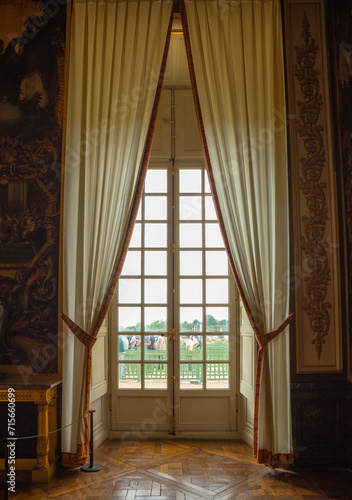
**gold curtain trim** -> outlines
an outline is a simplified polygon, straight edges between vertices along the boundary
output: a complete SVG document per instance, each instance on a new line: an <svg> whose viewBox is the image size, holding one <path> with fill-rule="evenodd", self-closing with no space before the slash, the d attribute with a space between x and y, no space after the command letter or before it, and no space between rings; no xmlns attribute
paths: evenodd
<svg viewBox="0 0 352 500"><path fill-rule="evenodd" d="M262 348L281 333L281 332L285 330L290 323L293 317L293 313L291 313L277 330L275 330L266 334L260 335L259 336L257 332L255 332L256 339L258 343L260 348Z"/></svg>
<svg viewBox="0 0 352 500"><path fill-rule="evenodd" d="M260 386L261 377L262 369L262 365L264 353L264 349L267 344L285 330L290 323L293 317L293 313L291 313L281 325L277 330L268 333L263 335L259 335L255 332L256 339L259 345L259 349L258 353L256 371L255 399L254 417L253 436L253 453L260 464L258 453L258 432L259 410Z"/></svg>
<svg viewBox="0 0 352 500"><path fill-rule="evenodd" d="M92 349L96 341L96 337L95 336L91 336L87 333L69 318L66 314L62 313L61 316L63 320L67 325L72 332L76 337L79 340L89 349Z"/></svg>
<svg viewBox="0 0 352 500"><path fill-rule="evenodd" d="M258 463L263 464L271 468L278 468L289 469L294 462L294 455L292 450L290 453L284 454L273 454L269 451L265 449L259 449L257 455Z"/></svg>

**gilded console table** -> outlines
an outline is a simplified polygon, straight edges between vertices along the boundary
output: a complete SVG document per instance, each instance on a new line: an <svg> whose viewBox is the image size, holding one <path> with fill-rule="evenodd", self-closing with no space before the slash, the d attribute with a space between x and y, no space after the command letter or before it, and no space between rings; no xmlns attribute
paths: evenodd
<svg viewBox="0 0 352 500"><path fill-rule="evenodd" d="M28 383L24 383L20 377L9 376L0 381L0 402L8 402L8 387L15 389L15 402L32 402L36 404L38 412L37 441L36 447L37 457L35 466L32 470L32 482L49 482L56 470L56 456L57 432L49 433L57 428L57 391L58 387L61 383L61 379L41 376L35 377L31 377ZM16 468L20 469L29 469L25 462L31 463L31 460L19 459L16 462ZM21 437L21 431L16 426L16 438Z"/></svg>

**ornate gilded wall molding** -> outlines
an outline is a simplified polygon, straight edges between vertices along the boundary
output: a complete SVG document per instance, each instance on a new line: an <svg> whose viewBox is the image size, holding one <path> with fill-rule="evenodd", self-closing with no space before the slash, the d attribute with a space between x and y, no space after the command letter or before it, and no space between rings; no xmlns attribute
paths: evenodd
<svg viewBox="0 0 352 500"><path fill-rule="evenodd" d="M305 294L302 305L309 318L313 337L312 342L315 347L318 359L320 359L325 339L329 332L330 324L329 310L332 306L326 299L331 270L329 264L330 247L326 239L326 229L328 218L328 210L326 196L326 183L322 182L322 170L327 167L327 160L322 133L323 128L319 123L320 114L324 103L320 88L319 76L320 72L316 67L316 58L319 48L310 34L310 24L304 11L301 34L304 41L303 45L295 47L297 62L292 72L299 82L303 96L303 100L298 102L297 130L304 143L306 156L300 159L301 169L299 183L299 188L305 198L309 214L302 216L302 226L301 247L306 257L309 274L304 278Z"/></svg>
<svg viewBox="0 0 352 500"><path fill-rule="evenodd" d="M296 319L297 373L317 373L338 372L342 371L342 342L341 319L340 247L338 227L335 170L333 148L328 59L326 43L324 0L285 0L286 50L289 116L294 118L289 121L291 150L294 250L294 278L291 291L295 293Z"/></svg>

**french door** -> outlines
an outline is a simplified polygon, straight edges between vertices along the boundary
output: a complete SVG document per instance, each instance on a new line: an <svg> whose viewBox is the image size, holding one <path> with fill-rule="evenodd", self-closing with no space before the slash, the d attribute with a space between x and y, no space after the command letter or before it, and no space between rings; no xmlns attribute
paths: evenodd
<svg viewBox="0 0 352 500"><path fill-rule="evenodd" d="M233 434L236 430L236 403L238 362L237 339L238 302L211 195L206 171L201 161L178 161L174 156L169 159L152 162L147 174L143 196L132 239L110 314L112 377L111 391L112 397L111 430L139 438L145 433L167 432L173 434ZM177 132L170 135L177 138Z"/></svg>

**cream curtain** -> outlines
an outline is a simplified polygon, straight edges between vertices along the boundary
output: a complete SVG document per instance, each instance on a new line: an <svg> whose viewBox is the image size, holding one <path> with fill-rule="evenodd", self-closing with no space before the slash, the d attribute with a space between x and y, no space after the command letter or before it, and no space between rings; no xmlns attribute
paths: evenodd
<svg viewBox="0 0 352 500"><path fill-rule="evenodd" d="M63 427L78 420L77 424L67 427L63 434L62 448L64 465L77 465L87 454L87 418L85 414L89 397L91 349L112 292L111 285L122 254L136 197L136 192L145 151L151 115L155 112L156 93L160 86L159 78L170 29L170 20L173 0L74 0L73 5L69 73L63 218L63 316L64 320L63 373Z"/></svg>
<svg viewBox="0 0 352 500"><path fill-rule="evenodd" d="M289 309L289 251L288 190L282 26L280 7L280 0L184 0L183 20L189 59L197 103L199 107L201 130L205 135L205 153L214 185L213 191L227 240L228 248L242 297L260 345L257 384L261 378L261 390L257 397L258 422L255 426L254 449L259 461L273 465L290 460L292 448L290 408L288 317Z"/></svg>

